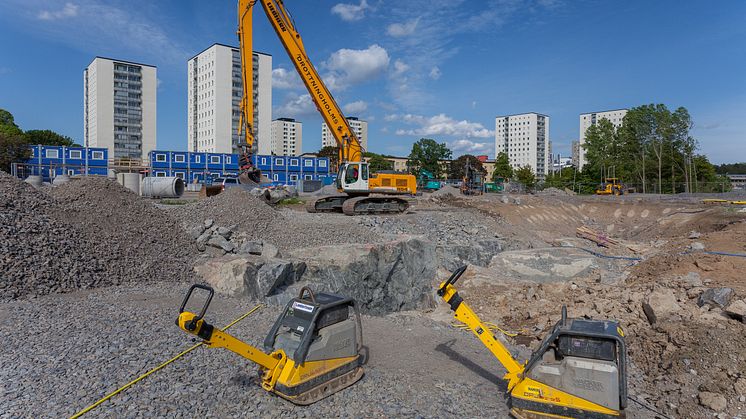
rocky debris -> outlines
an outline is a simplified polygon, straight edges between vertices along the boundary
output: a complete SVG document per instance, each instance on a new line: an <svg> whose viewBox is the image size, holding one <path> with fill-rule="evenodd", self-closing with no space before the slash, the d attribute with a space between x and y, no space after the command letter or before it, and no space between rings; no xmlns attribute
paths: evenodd
<svg viewBox="0 0 746 419"><path fill-rule="evenodd" d="M728 305L734 294L733 289L725 287L719 288L710 288L704 291L699 297L697 303L701 307L705 305L722 308Z"/></svg>
<svg viewBox="0 0 746 419"><path fill-rule="evenodd" d="M234 236L238 235L242 239L257 242L270 242L282 251L301 247L305 247L351 243L366 243L379 241L379 236L367 230L361 230L354 218L335 214L313 214L285 209L279 210L267 204L264 200L241 188L229 188L224 193L189 204L182 205L166 210L181 221L184 229L190 232L198 226L209 220L214 223L204 229L212 229L216 225L229 228ZM240 247L241 243L232 236L229 240Z"/></svg>
<svg viewBox="0 0 746 419"><path fill-rule="evenodd" d="M705 391L699 392L698 398L701 405L713 410L717 412L721 412L725 410L727 406L727 402L725 397L720 394Z"/></svg>
<svg viewBox="0 0 746 419"><path fill-rule="evenodd" d="M689 239L696 239L700 238L701 235L702 234L696 231L691 231L688 236Z"/></svg>
<svg viewBox="0 0 746 419"><path fill-rule="evenodd" d="M67 183L52 189L35 190L12 176L0 172L0 270L0 299L8 299L132 282L142 283L160 280L191 280L191 259L194 253L194 246L189 238L169 216L116 183L105 178L89 177Z"/></svg>
<svg viewBox="0 0 746 419"><path fill-rule="evenodd" d="M738 300L730 303L724 310L727 315L736 320L743 321L741 322L746 323L746 300Z"/></svg>
<svg viewBox="0 0 746 419"><path fill-rule="evenodd" d="M336 293L354 298L363 312L377 315L398 311L432 307L434 302L431 295L436 266L435 245L421 237L403 237L393 241L379 244L338 246L298 249L289 253L289 259L305 263L305 272L295 283L285 288L273 301L279 304L283 304L296 295L302 286L309 286L314 290Z"/></svg>
<svg viewBox="0 0 746 419"><path fill-rule="evenodd" d="M297 190L294 186L282 185L281 186L262 188L255 188L248 191L251 195L261 199L268 203L273 205L285 199L296 197L298 196Z"/></svg>
<svg viewBox="0 0 746 419"><path fill-rule="evenodd" d="M267 242L250 240L244 232L234 233L235 225L227 227L220 226L210 219L204 222L192 227L186 229L190 236L195 238L198 250L202 252L206 252L220 256L228 253L262 255L266 257L279 257L279 252L277 247ZM221 252L214 250L218 248Z"/></svg>
<svg viewBox="0 0 746 419"><path fill-rule="evenodd" d="M705 250L705 248L706 248L704 244L700 242L694 242L689 245L689 248L692 250L698 251Z"/></svg>
<svg viewBox="0 0 746 419"><path fill-rule="evenodd" d="M546 188L539 192L540 195L559 196L571 196L576 194L572 191L566 188L562 189L559 189L555 187L548 187L550 188Z"/></svg>

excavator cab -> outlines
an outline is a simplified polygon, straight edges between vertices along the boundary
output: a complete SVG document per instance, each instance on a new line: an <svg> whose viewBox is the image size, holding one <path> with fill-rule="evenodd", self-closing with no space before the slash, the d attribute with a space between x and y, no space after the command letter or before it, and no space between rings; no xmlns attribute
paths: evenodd
<svg viewBox="0 0 746 419"><path fill-rule="evenodd" d="M369 167L367 162L351 162L342 164L340 166L336 182L336 185L339 192L343 192L349 195L362 194L366 195L370 193L369 186Z"/></svg>

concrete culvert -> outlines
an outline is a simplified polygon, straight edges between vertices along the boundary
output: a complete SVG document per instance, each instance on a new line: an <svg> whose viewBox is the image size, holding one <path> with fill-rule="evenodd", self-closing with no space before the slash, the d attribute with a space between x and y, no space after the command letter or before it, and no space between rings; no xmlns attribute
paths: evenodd
<svg viewBox="0 0 746 419"><path fill-rule="evenodd" d="M141 194L143 197L156 198L177 198L183 195L185 188L183 180L177 177L145 177L141 183Z"/></svg>

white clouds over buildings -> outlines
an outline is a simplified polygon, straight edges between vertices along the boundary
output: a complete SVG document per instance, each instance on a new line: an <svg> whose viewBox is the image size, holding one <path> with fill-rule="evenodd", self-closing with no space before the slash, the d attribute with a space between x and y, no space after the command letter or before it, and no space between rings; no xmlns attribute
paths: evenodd
<svg viewBox="0 0 746 419"><path fill-rule="evenodd" d="M494 131L486 129L482 124L465 120L458 121L442 113L431 117L410 114L400 115L386 115L385 121L399 121L406 124L419 126L413 129L397 129L396 135L425 135L429 136L436 135L444 135L457 137L474 138L486 138L494 136Z"/></svg>
<svg viewBox="0 0 746 419"><path fill-rule="evenodd" d="M390 24L387 28L387 34L393 37L402 37L410 35L415 32L420 19L418 18L402 23L394 23Z"/></svg>
<svg viewBox="0 0 746 419"><path fill-rule="evenodd" d="M369 108L366 102L362 100L358 100L347 104L343 106L343 111L348 114L359 114L366 111Z"/></svg>
<svg viewBox="0 0 746 419"><path fill-rule="evenodd" d="M375 44L363 50L341 49L333 53L327 61L323 64L323 68L329 71L323 77L329 88L333 90L342 90L352 85L361 83L375 78L382 74L388 67L390 58L385 48Z"/></svg>

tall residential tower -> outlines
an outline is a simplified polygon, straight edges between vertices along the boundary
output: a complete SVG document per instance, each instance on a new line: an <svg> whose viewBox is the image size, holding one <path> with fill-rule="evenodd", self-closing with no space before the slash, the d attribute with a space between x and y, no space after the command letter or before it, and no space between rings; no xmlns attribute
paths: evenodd
<svg viewBox="0 0 746 419"><path fill-rule="evenodd" d="M188 150L200 152L237 153L244 140L239 138L237 131L240 115L240 104L242 93L241 60L238 48L220 44L214 44L188 60ZM272 56L263 53L253 52L254 90L253 102L255 111L253 124L255 131L255 149L257 154L271 154L271 111L272 101L271 86Z"/></svg>
<svg viewBox="0 0 746 419"><path fill-rule="evenodd" d="M86 147L97 147L108 148L110 158L117 159L127 158L145 160L151 150L156 149L156 98L157 82L156 67L149 65L100 57L96 57L84 71L84 142Z"/></svg>
<svg viewBox="0 0 746 419"><path fill-rule="evenodd" d="M356 117L346 117L347 120L352 130L358 138L364 151L367 150L368 134L368 123ZM322 122L322 147L331 146L337 146L335 139L325 122Z"/></svg>
<svg viewBox="0 0 746 419"><path fill-rule="evenodd" d="M548 172L551 162L551 147L549 137L549 116L532 112L528 113L496 117L495 135L496 139L496 156L501 152L507 153L511 166L515 169L522 166L530 166L536 175L543 178Z"/></svg>
<svg viewBox="0 0 746 419"><path fill-rule="evenodd" d="M302 123L290 118L279 118L276 120L272 121L272 144L271 155L298 156L302 154Z"/></svg>
<svg viewBox="0 0 746 419"><path fill-rule="evenodd" d="M578 170L582 170L583 166L587 163L586 158L585 150L583 146L585 142L585 138L587 129L602 119L607 119L618 129L622 124L624 116L628 113L628 109L619 109L615 110L580 114L579 121L580 125L579 136L578 157L577 166Z"/></svg>

